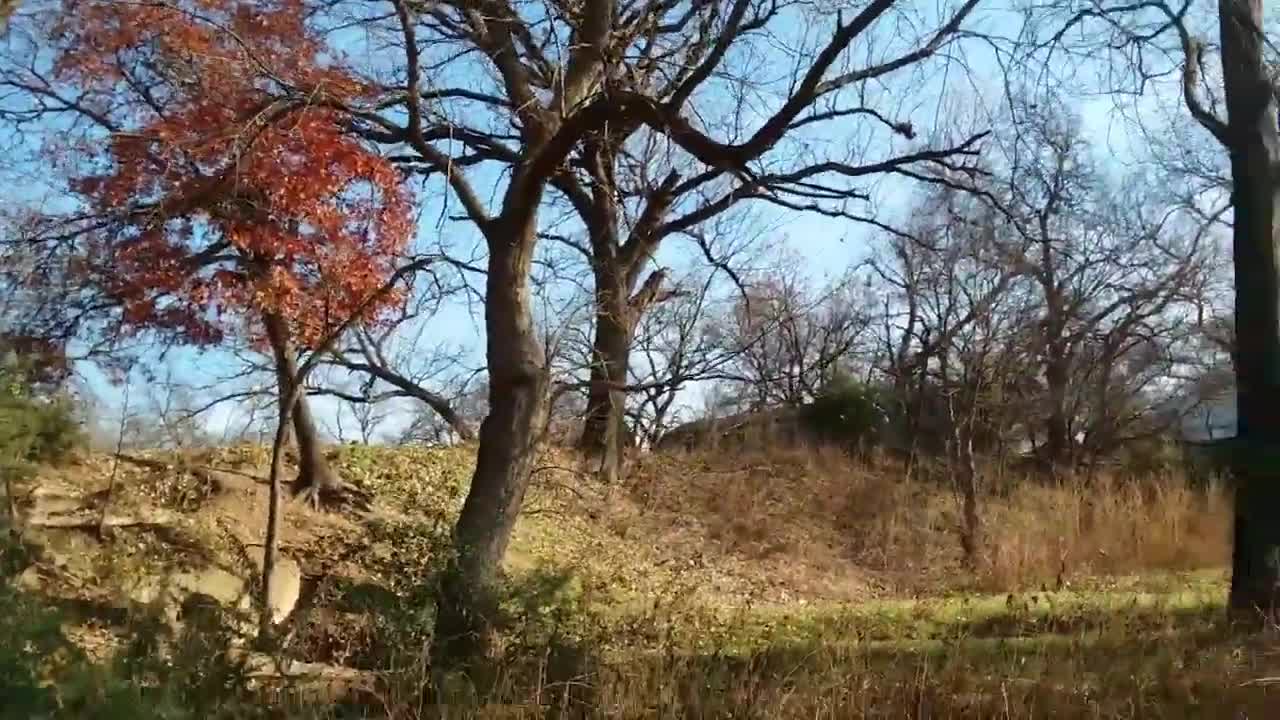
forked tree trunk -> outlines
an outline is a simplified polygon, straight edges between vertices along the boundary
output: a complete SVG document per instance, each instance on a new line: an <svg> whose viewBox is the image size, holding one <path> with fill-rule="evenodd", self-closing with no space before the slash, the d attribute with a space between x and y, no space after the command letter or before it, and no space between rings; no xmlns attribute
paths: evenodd
<svg viewBox="0 0 1280 720"><path fill-rule="evenodd" d="M621 474L622 448L624 434L626 393L623 389L628 379L629 357L634 330L633 314L625 293L598 289L596 295L597 314L593 345L587 408L579 448L600 462L600 475L606 482L615 483Z"/></svg>
<svg viewBox="0 0 1280 720"><path fill-rule="evenodd" d="M434 667L460 667L471 672L473 681L483 682L485 660L491 659L492 642L497 626L497 604L501 565L533 471L538 442L548 412L548 378L544 352L533 323L528 279L533 248L533 220L515 229L506 241L490 243L486 303L487 360L489 371L489 413L480 427L478 457L470 489L454 531L455 551L442 583L432 653Z"/></svg>
<svg viewBox="0 0 1280 720"><path fill-rule="evenodd" d="M1275 99L1259 39L1263 16L1261 0L1220 0L1219 13L1233 188L1233 248L1236 291L1235 298L1238 447L1244 450L1232 456L1232 467L1236 480L1235 522L1230 605L1233 610L1251 613L1260 610L1274 617L1280 580L1280 291L1280 268L1277 264L1276 210L1280 199L1280 137Z"/></svg>
<svg viewBox="0 0 1280 720"><path fill-rule="evenodd" d="M325 457L308 403L305 397L298 397L291 414L291 419L299 457L299 472L294 491L304 493L317 502L324 498L340 494L346 490L346 486L331 469ZM282 402L291 393L298 371L297 358L290 339L290 331L286 319L274 313L264 313L264 322L266 333L274 355L279 397Z"/></svg>

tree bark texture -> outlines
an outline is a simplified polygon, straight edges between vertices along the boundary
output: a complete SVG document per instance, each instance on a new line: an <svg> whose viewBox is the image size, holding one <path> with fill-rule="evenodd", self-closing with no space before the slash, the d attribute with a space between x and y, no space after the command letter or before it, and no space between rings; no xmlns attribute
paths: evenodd
<svg viewBox="0 0 1280 720"><path fill-rule="evenodd" d="M676 175L670 175L648 197L644 208L625 238L619 237L619 204L614 174L621 142L640 126L634 122L617 129L619 135L604 141L588 141L583 150L584 163L592 180L589 202L580 204L580 213L587 225L595 287L595 322L586 413L578 448L601 461L600 474L608 482L615 482L620 478L625 424L629 360L637 322L652 303L659 302L666 273L657 269L640 284L640 271L655 252L664 235L658 229L669 208Z"/></svg>
<svg viewBox="0 0 1280 720"><path fill-rule="evenodd" d="M454 531L455 555L443 578L432 653L434 664L472 670L472 678L491 655L493 634L498 628L497 609L502 562L533 471L539 441L548 413L548 379L544 350L534 326L530 301L529 274L534 244L534 220L532 216L509 232L510 242L490 242L486 303L487 359L490 374L489 413L480 427L478 457L470 489Z"/></svg>
<svg viewBox="0 0 1280 720"><path fill-rule="evenodd" d="M624 389L628 376L629 360L634 329L634 313L627 296L626 289L605 287L600 289L601 279L597 279L596 306L596 321L593 342L587 408L579 447L589 455L599 459L601 475L606 481L615 482L619 479L622 457L622 440L624 433L626 393Z"/></svg>
<svg viewBox="0 0 1280 720"><path fill-rule="evenodd" d="M966 416L960 419L951 411L952 433L950 459L952 478L960 498L963 519L960 531L961 546L966 560L973 569L980 565L983 534L978 495L979 477L973 444L976 408L966 408Z"/></svg>
<svg viewBox="0 0 1280 720"><path fill-rule="evenodd" d="M1050 405L1046 426L1046 461L1054 478L1060 478L1063 472L1072 469L1074 450L1074 439L1071 435L1071 426L1067 405L1068 386L1070 381L1067 363L1064 357L1065 350L1059 346L1050 351L1058 354L1049 358L1045 367L1045 373Z"/></svg>

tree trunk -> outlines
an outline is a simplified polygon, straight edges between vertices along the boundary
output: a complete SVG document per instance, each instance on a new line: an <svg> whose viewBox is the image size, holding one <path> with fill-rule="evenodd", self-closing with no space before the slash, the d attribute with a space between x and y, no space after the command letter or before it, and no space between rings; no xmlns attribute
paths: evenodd
<svg viewBox="0 0 1280 720"><path fill-rule="evenodd" d="M299 472L294 491L307 495L316 504L325 499L341 495L348 488L332 471L325 457L307 401L305 396L298 398L290 414L299 458ZM273 350L280 402L287 398L292 390L298 371L297 359L291 343L287 320L275 313L265 313L263 318L267 336Z"/></svg>
<svg viewBox="0 0 1280 720"><path fill-rule="evenodd" d="M1236 364L1238 445L1243 451L1232 456L1232 467L1236 480L1235 524L1230 605L1234 611L1274 613L1280 576L1280 444L1280 269L1277 265L1276 212L1280 151L1275 100L1261 48L1262 6L1260 0L1220 0L1219 13L1233 185L1233 245L1235 280Z"/></svg>
<svg viewBox="0 0 1280 720"><path fill-rule="evenodd" d="M961 532L961 544L966 560L972 568L977 568L981 563L981 549L983 542L983 533L978 501L978 472L973 451L971 432L967 431L958 440L955 468L955 479L958 484L962 501L963 524Z"/></svg>
<svg viewBox="0 0 1280 720"><path fill-rule="evenodd" d="M949 428L946 444L946 455L953 483L961 500L963 519L960 529L961 546L967 563L976 570L980 562L981 522L978 507L978 475L973 450L973 432L977 410L976 398L979 394L976 388L971 390L963 385L948 387L949 365L948 351L944 350L940 360L940 367L943 384L941 390L946 396L947 421ZM962 407L963 415L957 412L957 396Z"/></svg>
<svg viewBox="0 0 1280 720"><path fill-rule="evenodd" d="M529 273L534 245L534 224L532 219L499 241L490 243L485 309L490 412L480 426L478 456L471 487L454 530L455 554L443 579L432 650L433 665L437 668L455 667L469 671L473 681L482 685L487 661L492 659L492 639L498 627L498 593L502 562L532 474L537 447L548 410L548 378L544 352L532 319L529 283ZM496 238L505 235L495 229Z"/></svg>
<svg viewBox="0 0 1280 720"><path fill-rule="evenodd" d="M974 451L973 439L977 410L975 398L979 395L975 390L972 397L965 397L964 417L957 419L953 405L951 411L953 452L951 454L953 479L957 486L961 500L963 520L961 528L961 544L965 559L971 568L976 569L981 565L981 550L983 543L981 518L979 508L978 489L979 477Z"/></svg>
<svg viewBox="0 0 1280 720"><path fill-rule="evenodd" d="M1070 468L1072 461L1074 439L1070 436L1070 424L1066 407L1069 378L1068 369L1060 354L1050 358L1046 366L1046 381L1049 399L1049 414L1046 424L1046 461L1054 479L1060 479L1064 470ZM1054 348L1050 353L1062 353L1062 349Z"/></svg>
<svg viewBox="0 0 1280 720"><path fill-rule="evenodd" d="M622 460L622 440L624 435L626 393L622 388L627 383L630 352L634 325L626 293L616 290L598 289L596 295L597 311L587 409L579 448L600 461L600 475L607 482L614 483L619 480ZM597 286L608 280L597 277Z"/></svg>
<svg viewBox="0 0 1280 720"><path fill-rule="evenodd" d="M269 480L269 493L268 514L263 547L263 560L259 601L259 623L257 641L261 649L273 649L273 617L271 599L276 591L272 583L277 560L281 521L281 466L288 425L297 406L298 398L292 398L288 392L282 390L280 400L280 413L273 439ZM282 356L282 347L276 346L274 350L278 363Z"/></svg>

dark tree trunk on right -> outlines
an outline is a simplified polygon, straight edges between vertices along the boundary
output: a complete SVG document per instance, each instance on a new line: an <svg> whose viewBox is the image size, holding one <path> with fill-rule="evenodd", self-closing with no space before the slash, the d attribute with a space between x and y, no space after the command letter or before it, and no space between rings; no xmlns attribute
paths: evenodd
<svg viewBox="0 0 1280 720"><path fill-rule="evenodd" d="M1263 16L1261 0L1220 0L1221 45L1228 116L1226 135L1231 158L1234 215L1233 242L1235 280L1236 366L1238 447L1242 448L1231 460L1237 484L1230 606L1237 611L1274 611L1280 575L1280 452L1280 319L1280 269L1277 265L1276 228L1280 166L1280 146L1275 98L1259 40Z"/></svg>

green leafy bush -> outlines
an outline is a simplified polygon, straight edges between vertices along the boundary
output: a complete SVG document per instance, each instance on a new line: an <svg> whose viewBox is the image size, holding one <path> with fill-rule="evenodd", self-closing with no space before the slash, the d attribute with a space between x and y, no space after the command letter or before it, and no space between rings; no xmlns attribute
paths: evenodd
<svg viewBox="0 0 1280 720"><path fill-rule="evenodd" d="M211 718L246 720L268 714L248 688L242 666L227 655L231 634L222 623L190 623L176 638L157 616L141 612L130 621L129 642L108 661L97 664L63 634L63 624L69 619L42 599L0 579L0 719L67 718L71 720L191 720Z"/></svg>
<svg viewBox="0 0 1280 720"><path fill-rule="evenodd" d="M55 690L45 681L43 665L58 653L66 651L67 645L60 630L58 618L37 600L18 592L7 583L0 581L0 698L4 699L2 717L25 718L50 717L57 704Z"/></svg>
<svg viewBox="0 0 1280 720"><path fill-rule="evenodd" d="M876 440L883 429L887 418L879 392L872 387L843 376L837 376L824 387L812 403L805 408L804 420L810 431L821 441L853 448L863 447Z"/></svg>
<svg viewBox="0 0 1280 720"><path fill-rule="evenodd" d="M25 373L19 365L10 363L0 365L0 464L11 469L30 463L55 462L64 458L73 450L83 444L84 438L74 404L69 398L59 395L45 397L34 393Z"/></svg>

